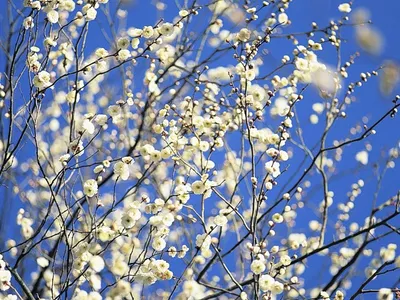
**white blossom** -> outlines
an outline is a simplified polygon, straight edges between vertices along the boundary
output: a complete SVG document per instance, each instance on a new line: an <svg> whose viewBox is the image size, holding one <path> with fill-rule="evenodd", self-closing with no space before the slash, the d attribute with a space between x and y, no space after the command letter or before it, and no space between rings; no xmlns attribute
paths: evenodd
<svg viewBox="0 0 400 300"><path fill-rule="evenodd" d="M90 179L86 181L85 182L83 186L84 188L84 192L88 197L92 197L97 194L98 190L98 185L95 179Z"/></svg>
<svg viewBox="0 0 400 300"><path fill-rule="evenodd" d="M340 12L349 13L351 12L351 5L348 3L343 3L339 5L338 8Z"/></svg>

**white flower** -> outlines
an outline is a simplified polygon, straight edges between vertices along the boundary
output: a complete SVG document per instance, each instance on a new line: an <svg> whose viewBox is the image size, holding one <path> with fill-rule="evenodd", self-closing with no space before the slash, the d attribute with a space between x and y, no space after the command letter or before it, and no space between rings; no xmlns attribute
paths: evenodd
<svg viewBox="0 0 400 300"><path fill-rule="evenodd" d="M74 300L84 300L88 299L88 294L87 292L83 290L77 289L75 292L73 297L71 298Z"/></svg>
<svg viewBox="0 0 400 300"><path fill-rule="evenodd" d="M66 99L68 103L70 103L79 102L80 98L80 94L75 90L72 90L67 94Z"/></svg>
<svg viewBox="0 0 400 300"><path fill-rule="evenodd" d="M178 252L176 248L173 246L171 246L168 250L168 254L170 257L174 257L176 256Z"/></svg>
<svg viewBox="0 0 400 300"><path fill-rule="evenodd" d="M136 221L134 220L132 215L128 213L125 213L122 217L121 222L122 226L126 229L130 229L131 228L135 225Z"/></svg>
<svg viewBox="0 0 400 300"><path fill-rule="evenodd" d="M50 37L46 37L48 38L45 38L44 42L43 42L46 47L53 47L57 46L57 41Z"/></svg>
<svg viewBox="0 0 400 300"><path fill-rule="evenodd" d="M43 268L47 267L49 265L49 261L44 257L38 257L36 261L39 266Z"/></svg>
<svg viewBox="0 0 400 300"><path fill-rule="evenodd" d="M167 22L165 23L160 27L159 32L163 35L167 36L167 37L172 35L174 31L174 27L173 24Z"/></svg>
<svg viewBox="0 0 400 300"><path fill-rule="evenodd" d="M82 124L82 129L86 131L87 133L92 134L93 134L95 130L95 126L94 125L90 120L86 119L85 119Z"/></svg>
<svg viewBox="0 0 400 300"><path fill-rule="evenodd" d="M65 0L59 3L59 9L63 9L68 11L71 12L75 10L75 4L74 0Z"/></svg>
<svg viewBox="0 0 400 300"><path fill-rule="evenodd" d="M129 166L125 163L121 161L118 161L114 166L114 173L118 175L122 180L126 180L128 179L130 174L129 170Z"/></svg>
<svg viewBox="0 0 400 300"><path fill-rule="evenodd" d="M110 105L107 110L107 112L111 117L115 117L119 115L121 112L121 107L118 105Z"/></svg>
<svg viewBox="0 0 400 300"><path fill-rule="evenodd" d="M98 48L95 52L95 55L100 58L103 58L107 56L108 55L108 51L106 49L102 48Z"/></svg>
<svg viewBox="0 0 400 300"><path fill-rule="evenodd" d="M84 190L84 194L88 196L89 197L93 197L96 193L97 195L98 189L98 185L95 179L90 179L86 181L83 186Z"/></svg>
<svg viewBox="0 0 400 300"><path fill-rule="evenodd" d="M160 161L162 159L161 152L158 150L154 150L150 153L150 157L151 161L156 162Z"/></svg>
<svg viewBox="0 0 400 300"><path fill-rule="evenodd" d="M104 269L105 265L104 261L102 257L98 255L93 255L95 256L92 256L89 262L90 267L96 272L100 272Z"/></svg>
<svg viewBox="0 0 400 300"><path fill-rule="evenodd" d="M338 8L340 12L349 13L351 12L351 7L349 3L343 3L339 5Z"/></svg>
<svg viewBox="0 0 400 300"><path fill-rule="evenodd" d="M252 272L257 275L260 274L265 271L266 268L265 263L260 260L257 259L253 261L250 266Z"/></svg>
<svg viewBox="0 0 400 300"><path fill-rule="evenodd" d="M378 293L377 298L379 300L392 300L394 299L393 292L388 288L381 288Z"/></svg>
<svg viewBox="0 0 400 300"><path fill-rule="evenodd" d="M309 71L309 63L306 59L302 58L298 58L300 57L296 58L295 65L298 70L303 71Z"/></svg>
<svg viewBox="0 0 400 300"><path fill-rule="evenodd" d="M279 156L280 160L285 161L287 161L289 158L289 156L287 152L282 150L279 151Z"/></svg>
<svg viewBox="0 0 400 300"><path fill-rule="evenodd" d="M97 276L92 275L90 278L91 285L93 286L97 286L98 291L101 287L101 281L99 280L99 276L95 275ZM87 300L101 300L103 299L99 292L93 291L89 293Z"/></svg>
<svg viewBox="0 0 400 300"><path fill-rule="evenodd" d="M311 48L316 51L318 51L322 50L322 45L319 43L312 41L314 40L309 40L308 43Z"/></svg>
<svg viewBox="0 0 400 300"><path fill-rule="evenodd" d="M79 138L77 139L76 139L70 143L70 148L73 153L78 156L80 156L84 154L84 149L82 140Z"/></svg>
<svg viewBox="0 0 400 300"><path fill-rule="evenodd" d="M323 291L320 292L320 297L323 299L328 299L329 300L329 294L327 292Z"/></svg>
<svg viewBox="0 0 400 300"><path fill-rule="evenodd" d="M59 159L60 162L64 162L68 161L71 155L69 154L66 154L62 155Z"/></svg>
<svg viewBox="0 0 400 300"><path fill-rule="evenodd" d="M156 260L151 263L151 267L157 272L163 273L167 271L168 271L170 265L169 264L169 263L164 260L160 259L161 260Z"/></svg>
<svg viewBox="0 0 400 300"><path fill-rule="evenodd" d="M166 247L166 243L164 239L160 237L155 237L152 243L152 248L157 251L161 251Z"/></svg>
<svg viewBox="0 0 400 300"><path fill-rule="evenodd" d="M120 49L126 49L128 48L130 43L128 38L124 37L120 38L119 38L117 42L117 47Z"/></svg>
<svg viewBox="0 0 400 300"><path fill-rule="evenodd" d="M140 149L140 154L143 156L147 156L151 154L155 149L154 148L151 144L147 144L143 145Z"/></svg>
<svg viewBox="0 0 400 300"><path fill-rule="evenodd" d="M216 217L215 215L213 222L218 226L223 226L227 224L228 220L226 217L226 216L221 215L217 215Z"/></svg>
<svg viewBox="0 0 400 300"><path fill-rule="evenodd" d="M30 16L29 16L25 18L23 22L23 27L24 25L25 30L27 30L34 27L34 25L33 18Z"/></svg>
<svg viewBox="0 0 400 300"><path fill-rule="evenodd" d="M128 165L134 162L135 161L132 157L128 156L124 156L126 157L122 157L121 160L123 162L126 164L128 164Z"/></svg>
<svg viewBox="0 0 400 300"><path fill-rule="evenodd" d="M54 24L58 22L59 18L59 16L58 12L54 10L50 10L47 14L47 18L49 21L49 22Z"/></svg>
<svg viewBox="0 0 400 300"><path fill-rule="evenodd" d="M46 71L41 71L34 77L33 82L34 86L38 87L39 88L43 88L47 87L51 84L50 81L51 77L49 73Z"/></svg>
<svg viewBox="0 0 400 300"><path fill-rule="evenodd" d="M132 27L127 30L127 34L131 37L138 37L142 35L143 31L142 29Z"/></svg>
<svg viewBox="0 0 400 300"><path fill-rule="evenodd" d="M142 32L143 37L149 39L147 38L151 38L154 34L154 30L152 26L144 26Z"/></svg>
<svg viewBox="0 0 400 300"><path fill-rule="evenodd" d="M169 227L170 226L172 225L174 221L174 217L173 214L169 213L166 213L162 215L162 224Z"/></svg>
<svg viewBox="0 0 400 300"><path fill-rule="evenodd" d="M389 244L387 248L383 247L380 250L380 256L384 262L386 262L394 260L396 257L396 245L394 244Z"/></svg>
<svg viewBox="0 0 400 300"><path fill-rule="evenodd" d="M138 38L133 38L131 42L131 45L133 49L137 49L139 47L140 39Z"/></svg>
<svg viewBox="0 0 400 300"><path fill-rule="evenodd" d="M125 259L123 255L119 255L117 259L113 260L112 271L115 275L121 276L127 273L129 269L129 267L127 263L126 264Z"/></svg>
<svg viewBox="0 0 400 300"><path fill-rule="evenodd" d="M289 266L291 262L291 258L287 255L284 255L280 257L280 262L285 266Z"/></svg>
<svg viewBox="0 0 400 300"><path fill-rule="evenodd" d="M107 123L107 119L108 119L107 115L101 114L94 116L94 120L98 125L102 126L106 124Z"/></svg>
<svg viewBox="0 0 400 300"><path fill-rule="evenodd" d="M194 280L186 280L183 284L184 297L181 298L186 299L200 299L205 296L205 288L204 286L199 284Z"/></svg>
<svg viewBox="0 0 400 300"><path fill-rule="evenodd" d="M281 24L285 25L287 24L289 20L288 17L286 13L280 13L278 17L278 22Z"/></svg>
<svg viewBox="0 0 400 300"><path fill-rule="evenodd" d="M288 237L288 244L293 250L297 249L301 246L306 246L307 244L307 239L305 235L301 233L291 233Z"/></svg>
<svg viewBox="0 0 400 300"><path fill-rule="evenodd" d="M109 227L105 226L104 226L100 228L98 232L98 237L100 241L104 242L108 241L112 238L113 232Z"/></svg>
<svg viewBox="0 0 400 300"><path fill-rule="evenodd" d="M204 250L208 249L211 245L211 236L205 233L200 235L200 234L196 236L196 246Z"/></svg>
<svg viewBox="0 0 400 300"><path fill-rule="evenodd" d="M86 15L86 19L87 21L91 21L95 19L96 19L97 13L96 9L90 5L85 5L87 6L83 7L83 11ZM90 8L85 8L88 6L90 6Z"/></svg>
<svg viewBox="0 0 400 300"><path fill-rule="evenodd" d="M319 222L315 220L311 220L309 223L309 227L312 231L316 231L320 229L320 225L321 226Z"/></svg>
<svg viewBox="0 0 400 300"><path fill-rule="evenodd" d="M256 75L256 70L254 69L247 69L244 73L244 77L249 81L253 81L255 79Z"/></svg>
<svg viewBox="0 0 400 300"><path fill-rule="evenodd" d="M138 281L142 283L145 287L146 286L154 284L157 280L157 278L151 273L142 273L144 274L139 273L137 277Z"/></svg>
<svg viewBox="0 0 400 300"><path fill-rule="evenodd" d="M250 38L251 32L246 28L242 28L239 32L237 36L239 40L243 42L247 42Z"/></svg>
<svg viewBox="0 0 400 300"><path fill-rule="evenodd" d="M273 285L274 285L275 281L275 279L271 276L267 274L265 274L260 276L259 281L260 289L265 292L266 291L271 290Z"/></svg>
<svg viewBox="0 0 400 300"><path fill-rule="evenodd" d="M279 154L279 150L278 150L274 148L269 148L266 152L267 155L271 157L275 157Z"/></svg>
<svg viewBox="0 0 400 300"><path fill-rule="evenodd" d="M32 9L36 9L39 10L41 9L41 5L40 1L33 1L31 0L30 5Z"/></svg>
<svg viewBox="0 0 400 300"><path fill-rule="evenodd" d="M273 222L276 223L282 223L284 219L282 215L278 213L275 213L272 217Z"/></svg>
<svg viewBox="0 0 400 300"><path fill-rule="evenodd" d="M344 300L344 295L342 291L339 290L337 291L336 292L334 300Z"/></svg>
<svg viewBox="0 0 400 300"><path fill-rule="evenodd" d="M206 141L200 141L200 142L198 146L198 147L200 150L200 151L204 152L208 151L210 146L208 142Z"/></svg>
<svg viewBox="0 0 400 300"><path fill-rule="evenodd" d="M268 161L265 165L265 167L266 171L272 175L274 177L276 177L280 175L281 174L280 169L280 164L277 162L272 161Z"/></svg>
<svg viewBox="0 0 400 300"><path fill-rule="evenodd" d="M368 163L368 152L364 150L365 151L361 151L356 154L356 160L362 164L365 165L369 164Z"/></svg>
<svg viewBox="0 0 400 300"><path fill-rule="evenodd" d="M131 56L131 54L129 50L127 49L121 49L118 53L118 57L117 57L119 61L124 61L130 58Z"/></svg>
<svg viewBox="0 0 400 300"><path fill-rule="evenodd" d="M6 270L0 270L0 290L5 291L9 289L10 287L11 275L10 271Z"/></svg>
<svg viewBox="0 0 400 300"><path fill-rule="evenodd" d="M184 9L183 9L179 11L179 16L184 17L185 17L189 15L189 11L188 11Z"/></svg>
<svg viewBox="0 0 400 300"><path fill-rule="evenodd" d="M275 281L273 285L272 286L271 290L273 294L280 294L282 293L284 289L284 285L282 283Z"/></svg>
<svg viewBox="0 0 400 300"><path fill-rule="evenodd" d="M200 180L193 182L191 186L193 193L199 195L199 194L203 194L205 192L206 188L205 184Z"/></svg>

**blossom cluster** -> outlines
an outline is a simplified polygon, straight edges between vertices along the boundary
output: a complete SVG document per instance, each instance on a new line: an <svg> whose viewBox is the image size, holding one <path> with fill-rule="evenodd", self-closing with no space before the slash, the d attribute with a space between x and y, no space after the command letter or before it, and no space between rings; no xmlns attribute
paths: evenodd
<svg viewBox="0 0 400 300"><path fill-rule="evenodd" d="M313 22L306 32L296 32L291 12L292 0L254 2L241 5L229 0L204 1L206 5L185 4L176 8L168 2L156 1L155 9L165 17L138 27L125 1L91 0L24 0L18 15L22 18L16 46L8 45L15 52L0 86L0 111L9 127L0 130L0 182L15 199L12 206L17 208L14 218L19 234L5 233L6 247L0 249L1 299L27 298L108 300L129 298L186 299L293 299L306 298L339 300L369 292L366 288L371 281L400 272L400 259L395 242L386 240L398 235L399 192L390 187L380 196L385 173L395 174L400 142L389 140L383 149L375 139L383 122L396 116L400 96L394 96L390 107L379 115L358 104L359 90L381 76L380 88L392 93L400 75L394 62L384 69L357 69L358 54L350 55L344 51L346 36L354 31L358 45L366 53L378 54L382 47L367 40L368 33L379 42L378 32L350 2L340 4L335 11L336 18L324 24ZM379 299L393 299L396 289L382 286L374 292ZM318 267L324 268L319 281L309 280ZM360 288L352 286L352 278L362 279ZM103 37L96 38L96 26L100 26ZM365 114L359 121L355 108ZM372 194L369 189L375 182L377 190ZM345 180L349 173L355 176L350 182ZM15 70L21 70L21 76L15 79ZM268 62L274 53L280 56ZM12 29L9 41L14 41ZM18 98L16 91L26 96Z"/></svg>

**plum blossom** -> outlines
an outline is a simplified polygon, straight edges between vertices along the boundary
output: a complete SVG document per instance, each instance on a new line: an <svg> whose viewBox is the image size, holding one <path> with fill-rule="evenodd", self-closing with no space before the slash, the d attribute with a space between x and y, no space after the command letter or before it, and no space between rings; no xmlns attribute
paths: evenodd
<svg viewBox="0 0 400 300"><path fill-rule="evenodd" d="M97 194L98 190L98 185L95 179L90 179L86 181L85 182L83 186L85 195L89 196L87 197L92 197Z"/></svg>
<svg viewBox="0 0 400 300"><path fill-rule="evenodd" d="M265 170L269 173L274 177L278 177L281 174L280 169L280 163L275 161L268 161L265 165Z"/></svg>
<svg viewBox="0 0 400 300"><path fill-rule="evenodd" d="M338 8L340 12L349 13L351 12L351 5L348 3L343 3L339 5Z"/></svg>

